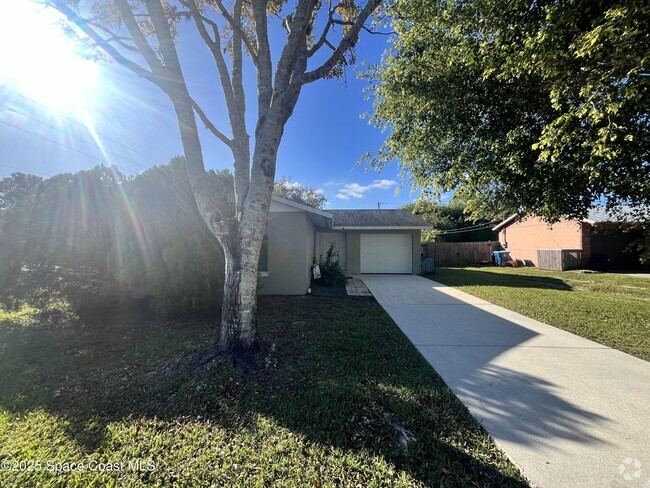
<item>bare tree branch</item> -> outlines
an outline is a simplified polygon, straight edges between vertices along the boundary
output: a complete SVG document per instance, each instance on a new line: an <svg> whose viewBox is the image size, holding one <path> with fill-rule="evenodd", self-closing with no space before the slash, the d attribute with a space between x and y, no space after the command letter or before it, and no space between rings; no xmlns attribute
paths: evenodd
<svg viewBox="0 0 650 488"><path fill-rule="evenodd" d="M375 31L368 27L364 25L363 24L362 29L371 34L376 35L392 35L396 33L394 31L382 32ZM333 19L332 22L334 24L348 26L354 25L356 23L353 21L347 21L339 19Z"/></svg>
<svg viewBox="0 0 650 488"><path fill-rule="evenodd" d="M370 16L382 2L382 0L369 0L366 4L350 29L343 37L338 46L329 58L319 67L306 73L303 78L303 84L311 83L326 76L343 59L345 54L356 42L359 34Z"/></svg>
<svg viewBox="0 0 650 488"><path fill-rule="evenodd" d="M313 47L308 50L308 57L312 56L325 44L327 40L327 36L334 22L333 23L334 18L333 17L336 11L341 5L340 2L333 7L330 8L328 14L328 20L326 25L323 30L319 39L314 45Z"/></svg>
<svg viewBox="0 0 650 488"><path fill-rule="evenodd" d="M127 0L114 0L115 5L135 45L149 66L152 72L161 78L165 78L165 70L163 64L150 45L141 29Z"/></svg>
<svg viewBox="0 0 650 488"><path fill-rule="evenodd" d="M233 91L237 104L236 109L244 124L245 124L245 95L243 87L243 64L242 41L243 42L241 21L242 15L242 0L235 0L233 10L233 17L239 28L233 30L233 35L232 44L233 48L232 57L232 83Z"/></svg>
<svg viewBox="0 0 650 488"><path fill-rule="evenodd" d="M232 148L232 140L227 137L226 135L219 131L216 127L210 120L195 100L191 98L192 107L206 127L212 134L229 147Z"/></svg>
<svg viewBox="0 0 650 488"><path fill-rule="evenodd" d="M308 51L308 56L310 57L317 53L319 50L327 41L327 36L333 24L331 15L319 39Z"/></svg>
<svg viewBox="0 0 650 488"><path fill-rule="evenodd" d="M138 53L137 47L128 43L134 41L129 37L121 36L104 26L94 21L87 20L88 25L105 33L108 37L105 38L105 41L110 43L114 42L118 44L122 47L130 51Z"/></svg>
<svg viewBox="0 0 650 488"><path fill-rule="evenodd" d="M258 120L264 120L272 99L272 63L268 33L268 25L267 12L268 0L252 0L253 17L256 31L258 63L257 61L258 87Z"/></svg>
<svg viewBox="0 0 650 488"><path fill-rule="evenodd" d="M148 70L131 60L127 58L122 54L96 31L90 25L90 21L81 17L62 0L49 0L49 4L64 15L70 21L89 37L96 45L119 64L128 69L137 75L153 83L162 88L161 82L154 73Z"/></svg>
<svg viewBox="0 0 650 488"><path fill-rule="evenodd" d="M307 29L312 20L314 10L317 5L316 0L300 0L292 17L289 29L288 38L277 64L274 87L275 91L280 91L286 88L290 81L299 51L303 45L305 45Z"/></svg>
<svg viewBox="0 0 650 488"><path fill-rule="evenodd" d="M241 37L245 45L254 64L257 64L257 53L254 48L253 42L242 28L241 23L234 19L232 15L228 11L221 0L214 0L214 2L218 7L220 12L223 16L228 22L234 31L237 31Z"/></svg>
<svg viewBox="0 0 650 488"><path fill-rule="evenodd" d="M220 35L218 25L215 23L210 24L213 29L214 35L214 39L212 39L205 26L205 19L200 13L194 0L183 0L183 2L190 10L190 14L194 21L198 31L204 42L208 47L213 56L219 75L222 87L228 108L230 113L230 107L233 102L234 93L233 95L232 84L226 62L221 49Z"/></svg>

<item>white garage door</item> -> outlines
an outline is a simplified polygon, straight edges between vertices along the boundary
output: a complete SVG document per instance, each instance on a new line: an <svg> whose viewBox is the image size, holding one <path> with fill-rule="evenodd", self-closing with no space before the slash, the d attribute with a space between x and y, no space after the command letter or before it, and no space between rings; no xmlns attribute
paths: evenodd
<svg viewBox="0 0 650 488"><path fill-rule="evenodd" d="M360 273L412 273L412 234L361 234L360 239Z"/></svg>

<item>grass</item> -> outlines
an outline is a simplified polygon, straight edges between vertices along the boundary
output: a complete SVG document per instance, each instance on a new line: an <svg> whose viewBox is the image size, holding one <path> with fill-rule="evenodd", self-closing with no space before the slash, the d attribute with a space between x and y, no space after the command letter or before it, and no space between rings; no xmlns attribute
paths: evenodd
<svg viewBox="0 0 650 488"><path fill-rule="evenodd" d="M202 369L190 371L170 359L211 344L216 334L214 323L200 318L166 322L134 314L111 319L98 317L79 326L0 327L0 460L9 466L31 470L0 469L0 486L361 486L526 486L518 471L375 302L309 297L262 298L259 311L261 336L276 345L265 369L246 378L223 362L215 362ZM417 439L404 446L399 429L405 429ZM83 463L85 471L55 472L75 466L69 463Z"/></svg>
<svg viewBox="0 0 650 488"><path fill-rule="evenodd" d="M650 279L616 274L590 273L572 271L560 272L545 271L534 268L481 268L439 269L432 279L493 303L546 323L646 360L650 360Z"/></svg>

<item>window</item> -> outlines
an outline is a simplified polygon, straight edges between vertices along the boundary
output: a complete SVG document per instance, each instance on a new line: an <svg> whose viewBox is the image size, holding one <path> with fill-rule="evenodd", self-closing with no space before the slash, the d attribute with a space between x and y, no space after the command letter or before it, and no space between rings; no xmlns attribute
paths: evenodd
<svg viewBox="0 0 650 488"><path fill-rule="evenodd" d="M260 251L258 270L258 275L263 277L264 276L268 276L268 237L265 233L262 243Z"/></svg>

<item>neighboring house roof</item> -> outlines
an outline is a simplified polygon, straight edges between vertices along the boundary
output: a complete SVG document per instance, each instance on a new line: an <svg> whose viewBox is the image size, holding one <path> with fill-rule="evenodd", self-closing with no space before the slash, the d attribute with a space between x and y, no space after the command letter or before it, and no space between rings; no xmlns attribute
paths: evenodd
<svg viewBox="0 0 650 488"><path fill-rule="evenodd" d="M618 212L608 212L605 207L595 207L590 210L586 218L580 221L591 224L605 223L608 222L614 223L633 222L638 220L638 208L627 206L622 206ZM519 220L524 215L515 213L496 225L492 230L497 231Z"/></svg>
<svg viewBox="0 0 650 488"><path fill-rule="evenodd" d="M333 215L333 229L384 229L388 228L401 229L423 229L432 227L422 217L413 214L405 210L332 210L328 211Z"/></svg>
<svg viewBox="0 0 650 488"><path fill-rule="evenodd" d="M586 219L582 221L592 224L611 222L615 223L626 222L633 222L638 220L638 214L639 208L636 208L628 206L622 206L618 212L608 212L605 207L595 207L590 210Z"/></svg>

